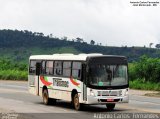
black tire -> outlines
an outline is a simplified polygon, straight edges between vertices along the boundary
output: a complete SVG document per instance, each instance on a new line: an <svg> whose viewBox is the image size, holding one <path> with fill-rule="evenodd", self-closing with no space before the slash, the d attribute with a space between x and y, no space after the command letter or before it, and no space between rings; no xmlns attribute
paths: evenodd
<svg viewBox="0 0 160 119"><path fill-rule="evenodd" d="M42 95L43 99L43 103L46 105L52 104L51 103L51 99L49 97L48 90L46 89L44 89L42 94L44 95Z"/></svg>
<svg viewBox="0 0 160 119"><path fill-rule="evenodd" d="M50 98L49 97L50 101L50 105L51 104L55 105L57 101L56 99Z"/></svg>
<svg viewBox="0 0 160 119"><path fill-rule="evenodd" d="M112 105L112 103L110 104L106 104L107 110L111 111L114 110L115 106L114 102Z"/></svg>
<svg viewBox="0 0 160 119"><path fill-rule="evenodd" d="M75 109L76 110L78 111L81 110L81 104L79 102L79 97L77 92L76 95L75 93L72 99L72 102Z"/></svg>

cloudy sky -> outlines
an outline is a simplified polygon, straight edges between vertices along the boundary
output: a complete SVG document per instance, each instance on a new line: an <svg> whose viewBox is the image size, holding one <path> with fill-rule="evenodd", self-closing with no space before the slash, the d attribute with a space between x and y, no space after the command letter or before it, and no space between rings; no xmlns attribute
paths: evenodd
<svg viewBox="0 0 160 119"><path fill-rule="evenodd" d="M155 44L160 42L160 5L147 7L147 6L136 7L131 5L130 1L137 1L135 0L0 0L0 29L8 29L29 30L35 32L42 32L46 35L53 33L52 34L57 37L61 37L66 36L71 39L78 37L82 38L89 43L91 39L97 42L102 43L102 45L115 46L120 46L124 45L131 46L148 46L151 42ZM155 0L148 0L153 1Z"/></svg>

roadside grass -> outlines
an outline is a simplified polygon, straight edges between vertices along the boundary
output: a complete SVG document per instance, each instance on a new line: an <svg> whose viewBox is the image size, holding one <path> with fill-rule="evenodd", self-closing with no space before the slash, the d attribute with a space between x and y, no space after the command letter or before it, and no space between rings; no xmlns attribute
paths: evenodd
<svg viewBox="0 0 160 119"><path fill-rule="evenodd" d="M13 70L9 70L11 69L7 70L0 70L0 79L3 80L27 80L28 79L28 75L27 71Z"/></svg>
<svg viewBox="0 0 160 119"><path fill-rule="evenodd" d="M145 82L141 80L136 79L138 80L129 81L129 87L132 89L138 89L143 90L147 90L160 91L160 83L149 82Z"/></svg>

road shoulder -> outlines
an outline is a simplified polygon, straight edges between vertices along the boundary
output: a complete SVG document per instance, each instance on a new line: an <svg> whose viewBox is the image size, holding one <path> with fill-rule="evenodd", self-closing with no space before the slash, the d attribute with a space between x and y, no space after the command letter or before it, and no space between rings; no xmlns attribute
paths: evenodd
<svg viewBox="0 0 160 119"><path fill-rule="evenodd" d="M159 92L158 91L148 91L148 90L135 90L135 89L130 89L129 92L130 95L138 95L138 96L149 96L149 97L158 97L154 95L154 94L158 94ZM149 95L150 94L150 95ZM152 94L153 94L153 95Z"/></svg>

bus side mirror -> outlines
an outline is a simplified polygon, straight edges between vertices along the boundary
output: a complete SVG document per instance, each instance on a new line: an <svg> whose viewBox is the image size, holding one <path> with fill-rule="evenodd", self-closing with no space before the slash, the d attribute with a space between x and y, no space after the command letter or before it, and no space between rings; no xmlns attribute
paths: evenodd
<svg viewBox="0 0 160 119"><path fill-rule="evenodd" d="M36 75L40 75L41 67L41 63L36 63Z"/></svg>

